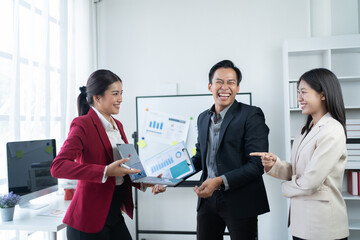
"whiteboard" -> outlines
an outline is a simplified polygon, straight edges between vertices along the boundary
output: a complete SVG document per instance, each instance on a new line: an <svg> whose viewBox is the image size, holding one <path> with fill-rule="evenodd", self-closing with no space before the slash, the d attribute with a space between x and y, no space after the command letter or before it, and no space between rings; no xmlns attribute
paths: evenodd
<svg viewBox="0 0 360 240"><path fill-rule="evenodd" d="M195 95L176 95L154 96L140 96L136 97L136 125L137 137L135 141L145 140L146 146L142 148L137 146L139 157L143 161L170 147L173 141L163 142L155 141L147 137L145 129L145 123L149 112L152 112L164 114L181 116L185 118L190 122L185 143L191 157L193 154L193 150L197 141L197 119L199 114L208 109L214 104L214 100L212 94L199 94ZM251 105L252 103L251 93L248 92L244 93L238 93L236 96L236 101ZM187 180L196 181L200 179L201 173L198 173Z"/></svg>

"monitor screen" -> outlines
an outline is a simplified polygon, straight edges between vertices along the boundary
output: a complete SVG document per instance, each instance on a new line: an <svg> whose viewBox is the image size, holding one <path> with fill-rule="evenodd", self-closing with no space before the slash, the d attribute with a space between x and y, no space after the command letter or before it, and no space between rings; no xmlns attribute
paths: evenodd
<svg viewBox="0 0 360 240"><path fill-rule="evenodd" d="M48 139L44 140L35 140L27 141L7 142L7 159L8 187L9 191L22 196L20 206L24 205L27 202L35 198L57 190L57 186L58 182L56 178L52 177L50 173L50 166L56 155L56 146L55 139Z"/></svg>

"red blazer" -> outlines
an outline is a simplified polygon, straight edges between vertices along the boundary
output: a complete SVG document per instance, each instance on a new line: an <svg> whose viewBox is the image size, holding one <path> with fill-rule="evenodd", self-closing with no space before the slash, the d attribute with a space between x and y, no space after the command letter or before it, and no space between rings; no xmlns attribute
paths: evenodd
<svg viewBox="0 0 360 240"><path fill-rule="evenodd" d="M105 183L102 182L105 166L114 161L112 147L105 130L99 118L91 107L88 114L74 119L71 124L69 135L61 149L51 165L51 172L52 176L57 178L76 179L79 181L72 201L63 220L64 223L78 230L89 233L95 233L101 231L105 223L110 207L115 186L115 177L109 177ZM121 208L131 219L133 216L132 183L129 176L124 176L124 190L123 203ZM128 143L122 125L118 120L114 119L117 125L124 143Z"/></svg>

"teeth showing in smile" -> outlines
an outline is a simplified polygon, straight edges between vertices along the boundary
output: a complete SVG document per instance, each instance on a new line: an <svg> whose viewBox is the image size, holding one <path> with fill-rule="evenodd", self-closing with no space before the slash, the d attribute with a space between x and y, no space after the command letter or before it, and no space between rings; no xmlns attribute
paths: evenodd
<svg viewBox="0 0 360 240"><path fill-rule="evenodd" d="M218 93L219 97L228 97L231 95L229 93L225 94L227 93L219 93L219 95Z"/></svg>

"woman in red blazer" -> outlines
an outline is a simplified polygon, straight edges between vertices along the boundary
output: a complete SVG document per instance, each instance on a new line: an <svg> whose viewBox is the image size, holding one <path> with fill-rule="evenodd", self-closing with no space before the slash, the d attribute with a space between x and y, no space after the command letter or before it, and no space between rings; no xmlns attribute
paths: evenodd
<svg viewBox="0 0 360 240"><path fill-rule="evenodd" d="M137 169L130 170L119 166L130 159L121 159L116 147L116 143L128 143L122 124L110 115L118 114L122 100L122 81L117 75L107 70L98 70L90 75L86 87L80 87L81 93L78 98L78 106L79 116L72 121L69 134L60 151L51 165L51 173L55 178L77 179L78 183L74 197L68 209L63 222L67 224L67 236L68 240L91 239L131 239L131 236L125 224L121 211L125 212L131 219L133 215L132 185L140 189L140 185L133 184L127 174L139 173ZM163 188L153 188L154 193L163 192Z"/></svg>

